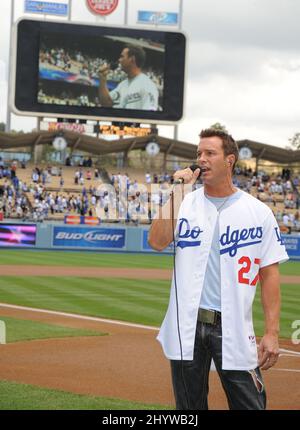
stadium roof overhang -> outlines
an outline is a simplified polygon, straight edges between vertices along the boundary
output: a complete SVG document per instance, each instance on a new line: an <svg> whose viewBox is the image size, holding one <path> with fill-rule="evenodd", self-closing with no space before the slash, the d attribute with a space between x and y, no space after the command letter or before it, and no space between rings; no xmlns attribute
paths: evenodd
<svg viewBox="0 0 300 430"><path fill-rule="evenodd" d="M14 149L26 147L33 147L40 145L51 144L54 138L59 134L64 136L71 150L78 150L97 155L103 155L121 152L128 152L132 150L144 149L149 142L157 142L162 153L175 155L181 158L190 159L195 159L196 155L196 145L163 137L154 134L141 137L137 137L121 138L117 140L107 140L77 133L70 131L56 132L44 132L42 131L23 134L18 134L0 133L0 149Z"/></svg>
<svg viewBox="0 0 300 430"><path fill-rule="evenodd" d="M121 138L117 140L108 140L87 135L76 133L72 131L65 130L60 132L56 131L51 132L45 131L26 133L22 134L0 133L0 149L4 150L9 148L9 150L27 147L33 148L39 145L51 144L53 140L58 134L63 135L72 151L77 150L96 155L104 155L121 152L128 152L132 150L144 149L149 142L157 142L160 147L160 152L166 155L170 155L189 160L196 160L196 155L197 145L160 136L155 134L141 137L137 137ZM251 149L254 158L266 160L280 164L287 164L300 162L300 150L295 151L281 148L249 140L241 140L237 142L240 147L246 146Z"/></svg>
<svg viewBox="0 0 300 430"><path fill-rule="evenodd" d="M272 162L280 164L288 164L298 162L300 162L300 150L292 150L280 148L275 146L269 145L262 143L249 140L239 140L238 144L240 148L245 146L251 149L253 156L253 158L266 160Z"/></svg>

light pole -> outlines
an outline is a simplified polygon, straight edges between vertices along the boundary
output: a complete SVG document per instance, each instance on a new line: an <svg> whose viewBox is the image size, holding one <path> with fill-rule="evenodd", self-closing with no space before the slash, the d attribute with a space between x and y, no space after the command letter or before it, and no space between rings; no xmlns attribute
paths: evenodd
<svg viewBox="0 0 300 430"><path fill-rule="evenodd" d="M11 4L10 23L10 34L9 53L8 74L8 78L7 105L6 120L5 129L6 133L11 131L11 117L10 104L9 102L10 98L11 84L10 86L11 78L12 57L12 38L14 19L14 0L11 0Z"/></svg>
<svg viewBox="0 0 300 430"><path fill-rule="evenodd" d="M182 22L183 6L183 0L180 0L179 3L178 23L178 30L181 30L182 26ZM178 140L178 126L176 123L174 127L174 132L173 136L174 140Z"/></svg>

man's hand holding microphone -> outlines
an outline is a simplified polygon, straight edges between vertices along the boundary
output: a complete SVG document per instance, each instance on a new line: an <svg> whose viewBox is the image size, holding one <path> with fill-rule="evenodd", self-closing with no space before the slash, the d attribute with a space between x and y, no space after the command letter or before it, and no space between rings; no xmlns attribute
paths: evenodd
<svg viewBox="0 0 300 430"><path fill-rule="evenodd" d="M184 169L176 171L173 176L175 185L176 184L181 184L194 185L201 173L201 169L200 168L197 164L194 164Z"/></svg>
<svg viewBox="0 0 300 430"><path fill-rule="evenodd" d="M163 207L160 207L154 219L149 233L148 242L150 246L158 251L162 251L167 246L174 240L174 230L177 220L178 213L181 202L185 195L193 190L193 186L202 172L200 168L197 164L193 164L185 169L178 170L173 174L174 184L171 194L171 198L167 201Z"/></svg>
<svg viewBox="0 0 300 430"><path fill-rule="evenodd" d="M176 224L179 208L185 195L192 191L194 185L201 173L201 169L198 165L194 164L186 168L175 172L173 176L174 182L173 189L171 193L171 197L162 208L160 208L153 221L149 234L148 241L151 247L159 251L163 250L167 246L173 241L174 235L174 228Z"/></svg>

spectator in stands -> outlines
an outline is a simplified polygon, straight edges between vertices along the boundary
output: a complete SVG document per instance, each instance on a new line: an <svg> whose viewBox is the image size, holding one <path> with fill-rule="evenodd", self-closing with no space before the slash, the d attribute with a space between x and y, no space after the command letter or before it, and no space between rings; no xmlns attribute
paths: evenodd
<svg viewBox="0 0 300 430"><path fill-rule="evenodd" d="M96 199L96 197L97 196L93 195L91 197L91 203L92 207L95 207L97 202Z"/></svg>
<svg viewBox="0 0 300 430"><path fill-rule="evenodd" d="M297 210L299 209L300 205L300 196L299 192L296 196L295 202L295 206Z"/></svg>
<svg viewBox="0 0 300 430"><path fill-rule="evenodd" d="M297 176L295 177L294 177L292 182L294 186L295 187L297 188L300 184L300 180L298 176Z"/></svg>
<svg viewBox="0 0 300 430"><path fill-rule="evenodd" d="M108 204L105 204L104 209L105 218L108 219L109 217L109 208Z"/></svg>
<svg viewBox="0 0 300 430"><path fill-rule="evenodd" d="M148 172L145 174L145 178L146 184L151 184L152 180L151 174Z"/></svg>
<svg viewBox="0 0 300 430"><path fill-rule="evenodd" d="M39 179L39 175L36 169L34 169L32 173L32 180L34 183L38 183Z"/></svg>
<svg viewBox="0 0 300 430"><path fill-rule="evenodd" d="M291 191L293 189L292 184L290 180L287 180L285 184L285 187L287 191Z"/></svg>
<svg viewBox="0 0 300 430"><path fill-rule="evenodd" d="M15 161L13 161L11 165L11 178L15 177L16 176L17 166L17 162Z"/></svg>
<svg viewBox="0 0 300 430"><path fill-rule="evenodd" d="M298 210L297 210L294 216L294 226L295 226L297 231L300 230L300 215Z"/></svg>
<svg viewBox="0 0 300 430"><path fill-rule="evenodd" d="M80 174L78 169L77 171L76 169L74 176L74 184L77 185L78 185L79 181Z"/></svg>
<svg viewBox="0 0 300 430"><path fill-rule="evenodd" d="M281 174L282 179L284 179L289 180L290 178L290 169L282 169L282 176Z"/></svg>
<svg viewBox="0 0 300 430"><path fill-rule="evenodd" d="M79 177L79 185L84 185L84 178L82 174L80 174Z"/></svg>
<svg viewBox="0 0 300 430"><path fill-rule="evenodd" d="M284 225L287 227L288 227L290 222L290 218L288 214L285 212L283 212L282 220Z"/></svg>

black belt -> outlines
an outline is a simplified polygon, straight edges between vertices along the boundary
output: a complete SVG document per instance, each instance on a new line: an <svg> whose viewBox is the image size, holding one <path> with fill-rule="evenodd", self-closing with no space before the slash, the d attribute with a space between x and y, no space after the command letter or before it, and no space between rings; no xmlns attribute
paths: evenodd
<svg viewBox="0 0 300 430"><path fill-rule="evenodd" d="M214 310L208 310L200 308L199 307L198 314L198 321L209 324L214 325L220 324L221 322L221 312Z"/></svg>

